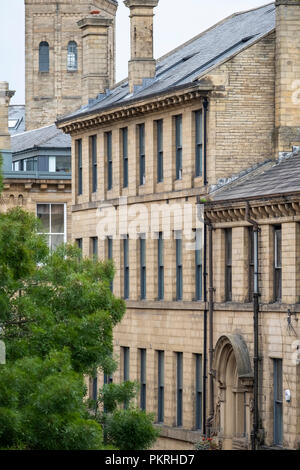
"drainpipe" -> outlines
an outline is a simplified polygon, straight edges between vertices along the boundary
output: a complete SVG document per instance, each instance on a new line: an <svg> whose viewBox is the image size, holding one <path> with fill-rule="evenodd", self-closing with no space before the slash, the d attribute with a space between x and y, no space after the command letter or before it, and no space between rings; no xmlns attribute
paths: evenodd
<svg viewBox="0 0 300 470"><path fill-rule="evenodd" d="M203 321L203 403L202 426L202 434L206 436L206 419L207 397L207 248L207 226L204 222L204 233L203 268L203 300L205 304L204 314Z"/></svg>
<svg viewBox="0 0 300 470"><path fill-rule="evenodd" d="M212 224L208 224L209 236L209 383L210 397L209 416L208 420L210 431L210 435L214 416L214 381L213 358L214 353L213 332L213 326L214 304L214 298L213 275L213 228Z"/></svg>
<svg viewBox="0 0 300 470"><path fill-rule="evenodd" d="M251 219L250 216L249 203L247 203L246 208L245 218L249 223L253 225L254 237L254 278L253 301L253 306L254 350L254 388L253 393L254 397L253 416L253 428L251 434L251 450L256 450L257 448L259 424L259 406L258 402L259 388L259 321L259 298L258 273L258 266L259 262L258 253L258 235L260 230L256 221Z"/></svg>
<svg viewBox="0 0 300 470"><path fill-rule="evenodd" d="M204 98L203 103L204 115L203 134L204 146L203 165L203 175L204 183L205 187L208 183L207 178L207 118L208 106L208 102L207 98Z"/></svg>

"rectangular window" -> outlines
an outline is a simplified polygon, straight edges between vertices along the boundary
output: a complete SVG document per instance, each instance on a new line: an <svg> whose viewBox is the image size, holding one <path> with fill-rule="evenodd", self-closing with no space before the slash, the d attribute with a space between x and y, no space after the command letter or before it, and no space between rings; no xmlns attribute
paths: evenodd
<svg viewBox="0 0 300 470"><path fill-rule="evenodd" d="M122 142L123 160L123 186L124 188L128 187L128 129L127 127L121 129L122 137Z"/></svg>
<svg viewBox="0 0 300 470"><path fill-rule="evenodd" d="M159 183L163 181L163 120L158 120L157 122L156 120L157 141L157 182Z"/></svg>
<svg viewBox="0 0 300 470"><path fill-rule="evenodd" d="M98 381L97 376L93 378L92 383L92 399L96 401L98 397Z"/></svg>
<svg viewBox="0 0 300 470"><path fill-rule="evenodd" d="M77 139L79 140L76 140L77 161L78 167L78 178L77 182L78 186L78 195L82 195L82 139Z"/></svg>
<svg viewBox="0 0 300 470"><path fill-rule="evenodd" d="M139 125L138 125L139 145L139 165L140 169L139 182L140 185L144 185L146 176L145 169L145 124L141 124Z"/></svg>
<svg viewBox="0 0 300 470"><path fill-rule="evenodd" d="M48 245L51 251L55 250L59 245L67 242L66 235L66 204L37 204L37 216L40 220L42 224L42 231L41 233L45 234L48 241Z"/></svg>
<svg viewBox="0 0 300 470"><path fill-rule="evenodd" d="M130 275L129 268L129 239L128 234L123 240L123 253L124 259L123 257L124 263L124 299L128 299L129 297L129 273Z"/></svg>
<svg viewBox="0 0 300 470"><path fill-rule="evenodd" d="M177 426L182 426L182 416L183 394L183 354L182 352L178 352L176 353L177 361Z"/></svg>
<svg viewBox="0 0 300 470"><path fill-rule="evenodd" d="M56 157L54 156L49 156L49 172L56 172ZM26 168L23 169L25 170L28 168L24 169ZM24 162L25 164L25 161Z"/></svg>
<svg viewBox="0 0 300 470"><path fill-rule="evenodd" d="M202 428L202 355L200 354L195 354L195 386L196 384L195 390L196 394L195 397L196 401L195 406L195 426L197 430L203 429Z"/></svg>
<svg viewBox="0 0 300 470"><path fill-rule="evenodd" d="M97 136L95 135L90 137L90 154L91 158L92 178L92 191L93 193L97 191Z"/></svg>
<svg viewBox="0 0 300 470"><path fill-rule="evenodd" d="M200 229L196 229L196 234L195 232L196 240L195 261L195 296L197 301L201 300L202 298L202 230Z"/></svg>
<svg viewBox="0 0 300 470"><path fill-rule="evenodd" d="M130 380L130 373L129 369L130 365L130 351L129 347L123 347L123 381L125 382ZM128 403L126 400L124 403L124 407L125 409L128 408Z"/></svg>
<svg viewBox="0 0 300 470"><path fill-rule="evenodd" d="M182 300L183 285L182 268L182 239L180 238L176 238L176 299L177 301ZM181 233L177 233L176 237L181 237Z"/></svg>
<svg viewBox="0 0 300 470"><path fill-rule="evenodd" d="M158 404L158 422L162 423L164 420L164 351L158 351Z"/></svg>
<svg viewBox="0 0 300 470"><path fill-rule="evenodd" d="M92 255L94 260L98 260L98 237L92 237L91 239Z"/></svg>
<svg viewBox="0 0 300 470"><path fill-rule="evenodd" d="M140 296L142 300L146 299L146 239L142 236L140 239Z"/></svg>
<svg viewBox="0 0 300 470"><path fill-rule="evenodd" d="M140 388L140 407L142 410L146 410L146 349L140 349Z"/></svg>
<svg viewBox="0 0 300 470"><path fill-rule="evenodd" d="M274 301L281 301L282 295L282 237L281 226L275 226L274 229Z"/></svg>
<svg viewBox="0 0 300 470"><path fill-rule="evenodd" d="M232 229L225 229L225 300L227 301L231 301L232 299Z"/></svg>
<svg viewBox="0 0 300 470"><path fill-rule="evenodd" d="M158 244L158 300L163 300L164 298L164 243L163 236L162 232L159 233Z"/></svg>
<svg viewBox="0 0 300 470"><path fill-rule="evenodd" d="M253 299L254 285L254 232L253 227L248 227L248 235L249 255L249 299L250 303Z"/></svg>
<svg viewBox="0 0 300 470"><path fill-rule="evenodd" d="M274 401L274 445L282 445L283 441L283 384L282 363L282 359L273 359L273 379Z"/></svg>
<svg viewBox="0 0 300 470"><path fill-rule="evenodd" d="M113 171L112 150L112 133L111 131L105 133L106 141L106 147L107 167L107 190L111 190L112 189L113 181Z"/></svg>
<svg viewBox="0 0 300 470"><path fill-rule="evenodd" d="M113 239L110 235L108 238L107 236L107 257L109 260L113 260ZM110 286L110 290L113 291L113 281L111 281Z"/></svg>
<svg viewBox="0 0 300 470"><path fill-rule="evenodd" d="M202 121L202 110L199 110L195 112L195 176L197 177L202 176L202 162L203 142Z"/></svg>
<svg viewBox="0 0 300 470"><path fill-rule="evenodd" d="M182 177L182 115L177 115L179 116L175 116L175 135L176 155L176 179L181 181Z"/></svg>
<svg viewBox="0 0 300 470"><path fill-rule="evenodd" d="M76 239L75 241L77 245L77 246L81 251L82 253L82 238L78 238L80 239Z"/></svg>

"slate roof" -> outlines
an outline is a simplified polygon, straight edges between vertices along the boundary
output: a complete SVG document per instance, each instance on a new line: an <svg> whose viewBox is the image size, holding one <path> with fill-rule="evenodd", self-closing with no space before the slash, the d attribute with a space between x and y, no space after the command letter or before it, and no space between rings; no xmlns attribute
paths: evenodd
<svg viewBox="0 0 300 470"><path fill-rule="evenodd" d="M210 196L214 201L227 201L246 198L249 199L259 196L269 196L273 195L300 192L300 149L296 147L296 150L275 163L271 168L269 162L264 165L265 171L258 175L251 172L239 182L237 180L230 184L224 186L223 188L211 193Z"/></svg>
<svg viewBox="0 0 300 470"><path fill-rule="evenodd" d="M10 105L8 111L8 117L9 123L12 121L16 121L16 123L14 127L9 127L9 133L12 135L20 133L25 131L25 105Z"/></svg>
<svg viewBox="0 0 300 470"><path fill-rule="evenodd" d="M34 148L71 148L71 137L65 134L53 124L52 125L28 131L12 136L11 141L11 149L13 154Z"/></svg>
<svg viewBox="0 0 300 470"><path fill-rule="evenodd" d="M70 114L58 118L58 122L66 121L71 118L96 112L115 106L125 105L132 100L139 100L180 87L190 86L211 68L230 58L230 57L248 47L260 38L272 31L275 27L275 7L273 2L262 7L248 11L234 14L161 58L157 62L155 79L145 79L142 87L136 87L134 94L130 94L127 79L117 85L105 94L101 94L94 100L90 100L89 104Z"/></svg>

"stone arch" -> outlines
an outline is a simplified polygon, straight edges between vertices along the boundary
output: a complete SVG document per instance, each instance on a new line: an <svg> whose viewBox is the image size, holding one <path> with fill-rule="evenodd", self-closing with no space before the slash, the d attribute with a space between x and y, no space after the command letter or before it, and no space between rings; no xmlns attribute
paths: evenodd
<svg viewBox="0 0 300 470"><path fill-rule="evenodd" d="M238 334L221 335L216 344L214 355L214 369L216 373L217 389L217 397L215 417L215 426L219 436L223 440L223 449L242 448L247 448L250 440L250 432L252 423L251 406L252 400L253 374L247 346L242 336Z"/></svg>

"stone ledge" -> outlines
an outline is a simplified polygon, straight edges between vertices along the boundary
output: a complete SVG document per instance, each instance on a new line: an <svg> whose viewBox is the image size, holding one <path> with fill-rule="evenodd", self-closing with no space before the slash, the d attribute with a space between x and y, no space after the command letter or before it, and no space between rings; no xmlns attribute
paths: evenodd
<svg viewBox="0 0 300 470"><path fill-rule="evenodd" d="M155 426L159 428L161 431L160 437L163 437L177 440L184 441L191 443L195 443L199 441L202 437L202 435L200 431L186 430L188 429L167 426L165 425L155 424Z"/></svg>

